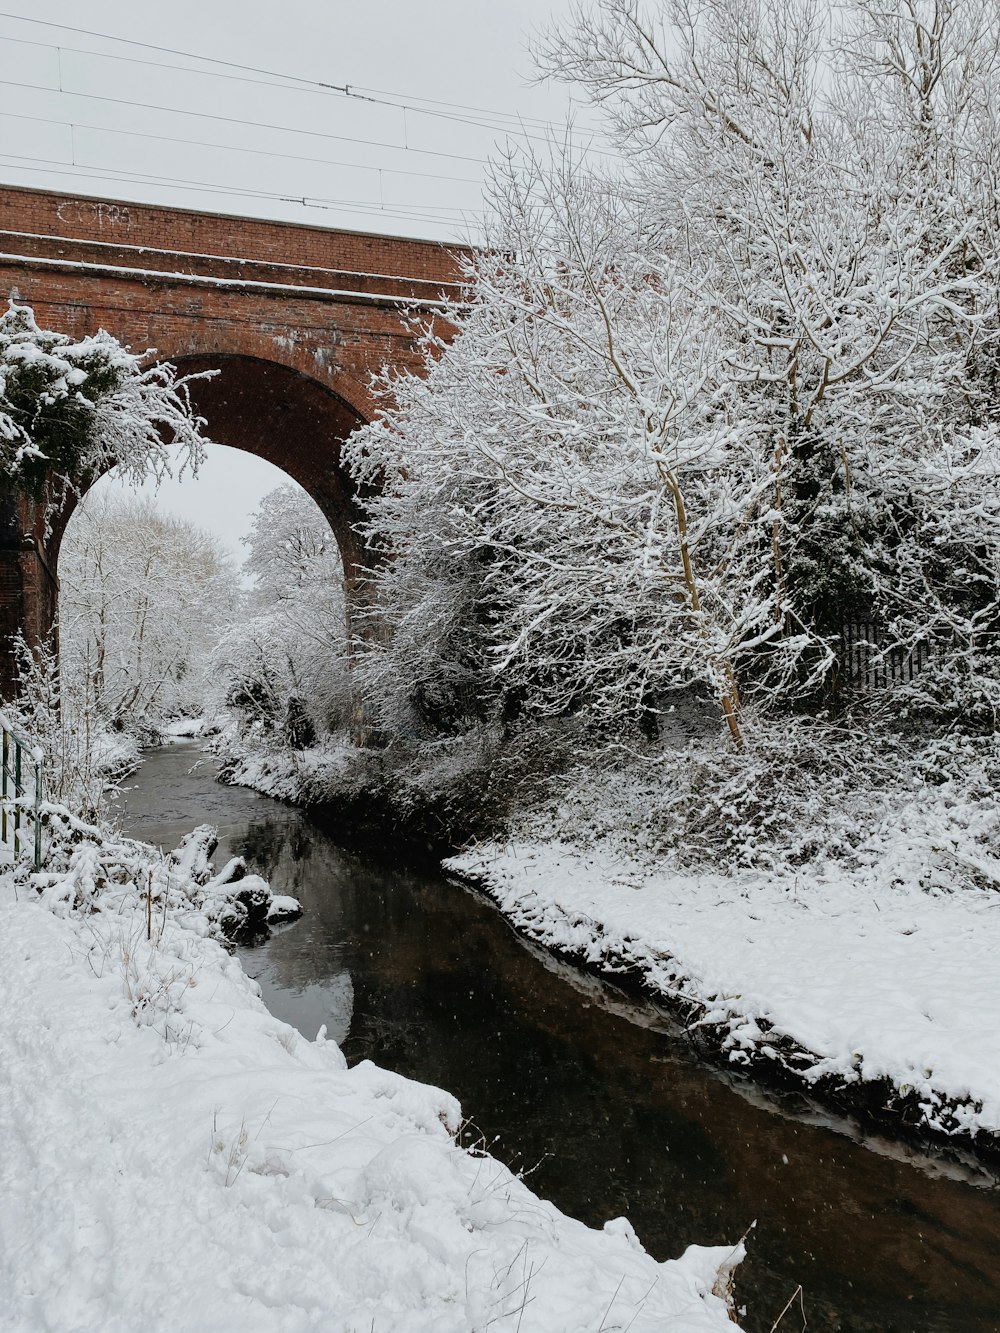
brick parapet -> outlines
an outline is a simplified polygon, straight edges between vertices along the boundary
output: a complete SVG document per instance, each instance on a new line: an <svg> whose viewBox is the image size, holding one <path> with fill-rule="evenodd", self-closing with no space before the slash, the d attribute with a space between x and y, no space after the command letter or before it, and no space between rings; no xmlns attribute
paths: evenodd
<svg viewBox="0 0 1000 1333"><path fill-rule="evenodd" d="M422 283L445 285L461 282L461 265L469 250L434 242L289 223L242 218L228 215L94 198L0 185L0 228L23 236L111 246L120 250L162 251L193 258L238 261L259 265L276 264L348 274L401 276Z"/></svg>

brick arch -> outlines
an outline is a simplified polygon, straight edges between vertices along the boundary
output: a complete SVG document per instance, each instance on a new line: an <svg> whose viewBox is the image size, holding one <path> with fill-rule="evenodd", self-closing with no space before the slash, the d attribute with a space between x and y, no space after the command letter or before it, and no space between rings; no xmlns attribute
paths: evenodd
<svg viewBox="0 0 1000 1333"><path fill-rule="evenodd" d="M348 606L357 600L367 555L353 527L362 500L340 466L340 447L350 430L376 413L370 389L373 374L385 368L422 373L425 359L410 317L438 326L443 303L461 298L468 251L429 242L0 186L0 294L33 305L39 324L80 338L102 327L139 353L149 347L184 370L219 368L218 379L195 386L192 398L208 422L208 437L270 459L312 494L330 522L344 558ZM22 631L30 644L44 641L53 624L58 586L54 568L69 509L51 527L38 507L0 491L0 699L13 685L12 636Z"/></svg>
<svg viewBox="0 0 1000 1333"><path fill-rule="evenodd" d="M371 561L354 525L364 516L364 497L340 461L341 444L364 420L352 405L320 383L283 363L232 353L168 358L182 374L203 376L188 383L193 410L207 421L203 433L208 440L270 461L311 496L331 526L343 563L347 636L355 634L355 614L364 601L364 575ZM53 641L58 608L58 560L63 537L82 495L72 491L56 512L49 514L36 546L34 596L27 600L35 621L24 626L29 642ZM356 629L365 632L363 622Z"/></svg>
<svg viewBox="0 0 1000 1333"><path fill-rule="evenodd" d="M201 376L188 383L193 410L206 421L205 439L267 460L305 490L317 504L330 525L341 554L350 611L351 600L368 564L367 552L354 526L364 515L363 496L341 463L340 449L345 438L365 421L350 404L315 380L281 363L229 353L224 355L178 356L168 358L184 376ZM45 540L46 559L55 573L63 536L81 497L73 491L55 514L49 516ZM219 495L220 507L225 507L225 495Z"/></svg>
<svg viewBox="0 0 1000 1333"><path fill-rule="evenodd" d="M351 432L366 420L349 401L316 380L279 362L240 355L173 357L173 364L184 374L216 371L211 377L190 382L189 389L194 410L206 420L205 435L209 440L256 455L277 466L312 497L329 522L341 553L348 590L354 589L368 562L364 545L353 526L363 517L363 496L341 463L341 446Z"/></svg>
<svg viewBox="0 0 1000 1333"><path fill-rule="evenodd" d="M182 339L160 339L150 350L152 360L174 364L186 374L205 368L223 368L224 363L238 359L268 368L280 368L321 387L345 406L358 422L371 420L377 411L371 388L372 376L367 374L364 381L334 358L330 350L320 345L300 342L290 331L265 330L248 324L228 325L220 330L202 327L192 330Z"/></svg>
<svg viewBox="0 0 1000 1333"><path fill-rule="evenodd" d="M361 401L373 415L369 400L342 376L337 377L337 393L320 380L293 367L297 359L287 354L282 361L230 351L163 356L157 348L156 361L168 361L188 379L187 388L194 413L206 421L202 432L208 442L224 445L268 460L312 497L331 527L343 562L347 637L366 630L355 614L364 604L364 578L372 559L355 527L364 516L364 494L341 463L341 446L351 432L368 420L354 404ZM13 637L22 632L29 644L56 643L59 586L58 564L63 535L84 493L98 478L96 474L82 490L71 491L54 512L22 498L0 496L0 530L20 531L17 594L4 605L3 566L0 560L0 700L9 692L14 682Z"/></svg>

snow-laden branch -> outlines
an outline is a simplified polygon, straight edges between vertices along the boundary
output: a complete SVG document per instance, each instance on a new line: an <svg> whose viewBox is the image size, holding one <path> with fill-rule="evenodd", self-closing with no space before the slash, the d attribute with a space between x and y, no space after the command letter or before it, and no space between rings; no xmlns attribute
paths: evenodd
<svg viewBox="0 0 1000 1333"><path fill-rule="evenodd" d="M192 377L183 377L168 363L144 364L152 353L134 354L103 330L80 340L39 328L31 308L12 303L0 319L0 475L38 500L54 478L73 487L115 465L133 480L171 472L180 456L180 467L198 467L205 445L200 432L204 423L192 413L187 386Z"/></svg>

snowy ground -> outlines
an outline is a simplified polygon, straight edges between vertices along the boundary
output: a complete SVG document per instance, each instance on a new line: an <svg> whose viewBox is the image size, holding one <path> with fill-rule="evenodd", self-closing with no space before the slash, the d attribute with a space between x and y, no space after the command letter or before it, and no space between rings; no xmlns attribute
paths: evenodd
<svg viewBox="0 0 1000 1333"><path fill-rule="evenodd" d="M452 1140L461 1112L453 1097L364 1063L348 1071L339 1049L321 1035L311 1043L268 1013L238 963L213 937L221 889L190 880L205 843L196 841L172 865L123 843L112 856L84 835L55 872L32 880L0 870L0 1329L121 1332L142 1330L343 1330L579 1333L617 1330L693 1333L732 1329L724 1302L710 1290L742 1250L690 1248L680 1260L659 1264L646 1255L623 1219L596 1232L558 1213L492 1158L461 1151Z"/></svg>
<svg viewBox="0 0 1000 1333"><path fill-rule="evenodd" d="M485 887L519 930L550 947L609 971L628 971L684 1007L692 1022L711 1032L733 1062L768 1061L814 1085L868 1088L883 1102L916 1115L933 1131L963 1135L1000 1136L1000 893L966 886L955 892L919 884L916 875L888 872L883 861L867 875L832 866L803 876L738 872L731 875L670 873L554 843L516 842L463 853L444 864Z"/></svg>
<svg viewBox="0 0 1000 1333"><path fill-rule="evenodd" d="M195 737L201 735L205 725L203 717L187 718L177 718L161 725L160 730L161 735L165 741L174 739Z"/></svg>

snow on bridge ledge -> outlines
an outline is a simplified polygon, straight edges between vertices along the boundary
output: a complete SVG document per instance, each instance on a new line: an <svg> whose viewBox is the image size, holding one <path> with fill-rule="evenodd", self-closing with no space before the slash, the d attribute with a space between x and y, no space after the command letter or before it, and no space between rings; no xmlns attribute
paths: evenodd
<svg viewBox="0 0 1000 1333"><path fill-rule="evenodd" d="M6 294L33 306L40 323L79 338L102 327L133 348L153 347L167 358L207 355L248 355L280 363L320 381L366 419L376 410L369 391L371 376L383 369L421 371L422 359L413 330L403 320L408 309L433 318L444 302L460 298L468 249L435 242L85 197L0 185L0 267Z"/></svg>

